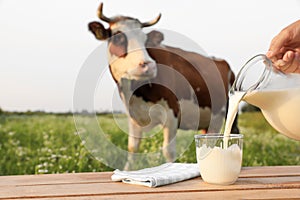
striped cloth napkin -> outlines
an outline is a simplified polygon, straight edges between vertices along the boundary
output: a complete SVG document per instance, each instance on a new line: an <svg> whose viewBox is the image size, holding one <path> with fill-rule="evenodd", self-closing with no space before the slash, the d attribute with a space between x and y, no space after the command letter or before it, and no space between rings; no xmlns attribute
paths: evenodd
<svg viewBox="0 0 300 200"><path fill-rule="evenodd" d="M189 179L200 176L199 168L198 164L176 163L166 163L159 166L150 168L146 168L141 170L135 171L121 171L116 169L111 177L112 181L122 181L125 183L140 185L151 187L156 187L173 183Z"/></svg>

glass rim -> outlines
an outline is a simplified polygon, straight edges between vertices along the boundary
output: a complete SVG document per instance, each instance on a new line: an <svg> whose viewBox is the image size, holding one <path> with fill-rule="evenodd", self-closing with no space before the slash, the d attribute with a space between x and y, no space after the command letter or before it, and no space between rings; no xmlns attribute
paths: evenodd
<svg viewBox="0 0 300 200"><path fill-rule="evenodd" d="M212 133L214 134L200 134L194 135L194 138L197 139L219 139L223 138L238 139L243 139L244 135L242 134L231 134L228 136L224 136L224 134Z"/></svg>

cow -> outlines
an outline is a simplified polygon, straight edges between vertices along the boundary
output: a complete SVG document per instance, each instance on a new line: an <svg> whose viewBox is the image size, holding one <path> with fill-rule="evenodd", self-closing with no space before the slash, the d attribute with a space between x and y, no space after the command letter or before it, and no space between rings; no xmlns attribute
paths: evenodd
<svg viewBox="0 0 300 200"><path fill-rule="evenodd" d="M198 130L203 129L209 132L219 132L222 125L221 120L214 120L220 117L224 119L224 109L226 106L229 88L233 83L235 77L229 65L225 60L206 57L200 54L183 50L179 48L169 46L162 44L164 37L163 33L154 30L147 34L142 31L143 28L151 26L157 23L161 19L161 14L151 21L147 22L142 22L135 18L126 16L106 17L103 13L103 4L101 3L97 12L99 18L110 25L106 29L102 23L95 21L89 23L88 28L98 40L107 41L107 51L110 71L112 76L118 87L120 96L126 108L129 121L128 152L127 162L125 166L126 170L132 169L134 164L134 153L138 151L143 131L147 131L160 124L163 126L163 154L167 162L173 162L176 158L176 135L177 129L182 129L187 130L191 129ZM236 121L231 132L235 133L239 133Z"/></svg>

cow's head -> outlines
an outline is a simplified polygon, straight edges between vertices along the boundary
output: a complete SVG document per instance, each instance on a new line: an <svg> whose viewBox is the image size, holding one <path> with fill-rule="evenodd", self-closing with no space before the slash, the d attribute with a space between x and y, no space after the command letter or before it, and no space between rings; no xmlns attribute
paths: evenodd
<svg viewBox="0 0 300 200"><path fill-rule="evenodd" d="M137 19L129 17L121 16L110 18L106 17L102 12L103 4L101 3L98 9L98 17L103 21L109 23L109 28L106 29L101 23L97 22L93 22L89 23L89 29L95 36L99 40L108 40L108 53L110 69L113 76L116 81L120 82L121 78L133 79L138 80L145 80L153 78L156 76L157 70L156 64L154 60L149 56L145 47L145 43L147 39L147 35L142 31L142 28L151 26L157 23L161 17L160 13L157 18L149 22L142 23Z"/></svg>

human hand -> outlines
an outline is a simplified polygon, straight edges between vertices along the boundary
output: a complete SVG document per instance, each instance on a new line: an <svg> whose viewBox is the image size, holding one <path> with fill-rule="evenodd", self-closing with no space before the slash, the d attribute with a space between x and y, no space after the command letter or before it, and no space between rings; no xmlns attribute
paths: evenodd
<svg viewBox="0 0 300 200"><path fill-rule="evenodd" d="M266 54L266 56L272 60L274 66L281 71L285 72L286 73L300 73L300 20L298 20L285 28L276 36L275 36L271 42L269 50Z"/></svg>

